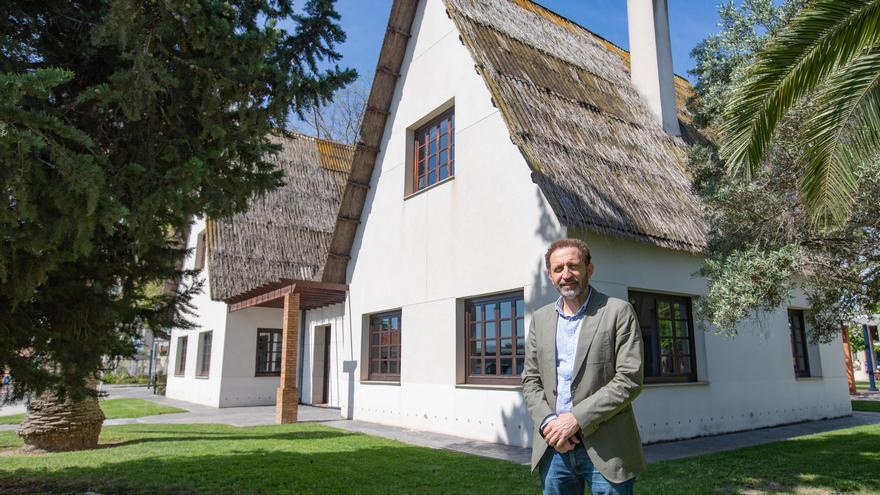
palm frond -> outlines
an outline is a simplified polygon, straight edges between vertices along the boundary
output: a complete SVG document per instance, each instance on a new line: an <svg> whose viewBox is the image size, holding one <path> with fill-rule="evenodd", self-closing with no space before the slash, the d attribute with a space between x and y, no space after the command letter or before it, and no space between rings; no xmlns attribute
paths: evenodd
<svg viewBox="0 0 880 495"><path fill-rule="evenodd" d="M880 42L880 0L816 0L804 8L791 23L767 49L759 54L745 83L735 90L724 112L720 156L727 161L729 173L748 179L760 167L761 161L777 123L797 100L812 92L823 79L876 45Z"/></svg>
<svg viewBox="0 0 880 495"><path fill-rule="evenodd" d="M855 59L832 74L822 83L816 95L815 109L807 120L802 138L804 148L809 150L807 167L801 174L799 183L802 199L814 222L837 223L846 218L856 186L855 168L872 153L867 149L873 144L879 144L869 134L874 130L870 127L880 125L880 120L873 120L871 116L878 112L871 110L880 92L880 50L876 49Z"/></svg>

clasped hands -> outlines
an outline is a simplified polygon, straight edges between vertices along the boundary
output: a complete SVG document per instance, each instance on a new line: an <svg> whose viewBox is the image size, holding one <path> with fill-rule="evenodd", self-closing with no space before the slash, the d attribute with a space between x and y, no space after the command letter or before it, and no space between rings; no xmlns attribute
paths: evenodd
<svg viewBox="0 0 880 495"><path fill-rule="evenodd" d="M573 449L580 441L575 435L579 428L577 420L572 413L562 413L555 419L550 421L543 429L543 434L545 439L548 444L559 452L564 453Z"/></svg>

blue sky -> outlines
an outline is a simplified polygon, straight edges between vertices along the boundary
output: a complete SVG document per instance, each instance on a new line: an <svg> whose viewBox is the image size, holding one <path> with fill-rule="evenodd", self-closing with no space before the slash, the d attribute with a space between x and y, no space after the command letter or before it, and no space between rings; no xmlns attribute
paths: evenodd
<svg viewBox="0 0 880 495"><path fill-rule="evenodd" d="M339 49L343 56L340 65L354 67L364 79L369 80L373 77L390 9L391 0L337 0L337 9L342 17L341 22L348 39ZM690 50L709 34L717 31L717 5L722 0L668 0L673 60L676 73L689 78L687 72L694 64L690 57ZM623 48L628 48L626 0L539 0L538 3L572 20Z"/></svg>

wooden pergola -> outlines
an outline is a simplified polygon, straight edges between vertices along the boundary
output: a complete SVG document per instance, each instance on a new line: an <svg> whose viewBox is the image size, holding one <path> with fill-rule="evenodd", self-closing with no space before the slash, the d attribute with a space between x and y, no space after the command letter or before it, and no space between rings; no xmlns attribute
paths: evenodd
<svg viewBox="0 0 880 495"><path fill-rule="evenodd" d="M225 300L231 312L253 307L263 307L282 308L282 349L280 381L276 394L276 423L296 423L299 397L299 391L297 387L297 364L300 317L301 311L344 302L348 285L342 284L284 279L266 284Z"/></svg>

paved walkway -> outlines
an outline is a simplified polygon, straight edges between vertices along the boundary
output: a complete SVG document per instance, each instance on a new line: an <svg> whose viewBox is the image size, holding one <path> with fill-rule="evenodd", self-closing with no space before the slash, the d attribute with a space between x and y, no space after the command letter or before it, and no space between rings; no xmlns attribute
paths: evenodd
<svg viewBox="0 0 880 495"><path fill-rule="evenodd" d="M647 445L645 451L648 463L689 457L775 442L799 436L870 424L880 424L880 413L854 412L852 416L834 419L807 422L749 431ZM339 409L316 407L301 405L299 409L299 420L305 422L322 422L329 426L360 433L383 437L421 446L444 449L510 461L522 464L529 464L531 449L472 440L446 435L358 421L341 419ZM106 420L106 425L131 424L164 424L217 423L244 426L275 424L274 406L219 408L203 406L152 395L146 387L113 387L107 389L110 397L117 398L127 397L148 399L159 403L186 409L187 413L171 414L128 419ZM0 429L15 429L16 425L0 425Z"/></svg>

